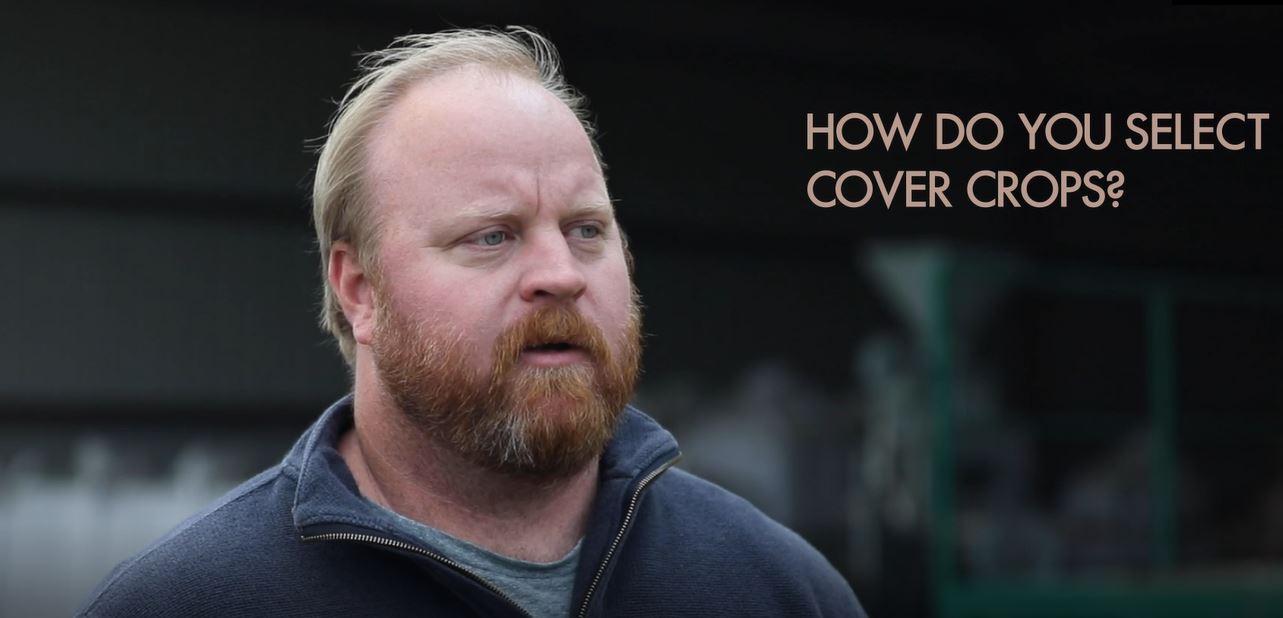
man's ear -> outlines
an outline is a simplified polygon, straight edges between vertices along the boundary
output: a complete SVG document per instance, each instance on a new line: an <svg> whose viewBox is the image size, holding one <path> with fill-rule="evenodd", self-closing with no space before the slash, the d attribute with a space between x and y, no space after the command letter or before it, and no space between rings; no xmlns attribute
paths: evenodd
<svg viewBox="0 0 1283 618"><path fill-rule="evenodd" d="M327 279L351 327L355 342L369 345L375 324L375 313L373 281L361 263L353 246L346 241L335 241L330 248Z"/></svg>

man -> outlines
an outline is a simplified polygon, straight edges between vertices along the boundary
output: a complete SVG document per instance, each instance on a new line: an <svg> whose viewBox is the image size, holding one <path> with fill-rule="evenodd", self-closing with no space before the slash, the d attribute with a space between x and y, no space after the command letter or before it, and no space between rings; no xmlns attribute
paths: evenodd
<svg viewBox="0 0 1283 618"><path fill-rule="evenodd" d="M314 193L314 213L325 278L324 323L335 335L353 372L353 394L329 408L279 465L252 479L111 573L85 607L84 615L484 615L488 616L863 615L851 589L816 550L736 496L672 467L679 455L675 440L651 419L627 406L639 369L640 314L623 233L618 226L581 101L562 81L552 47L535 33L460 31L409 37L367 59L365 73L344 99L319 158Z"/></svg>

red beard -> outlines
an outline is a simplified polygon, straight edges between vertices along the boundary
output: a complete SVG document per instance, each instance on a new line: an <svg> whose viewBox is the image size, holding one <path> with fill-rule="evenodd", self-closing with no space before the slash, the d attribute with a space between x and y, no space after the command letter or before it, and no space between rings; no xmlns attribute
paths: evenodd
<svg viewBox="0 0 1283 618"><path fill-rule="evenodd" d="M514 476L553 479L570 475L601 454L614 431L620 413L633 394L640 368L640 309L635 289L618 356L612 355L601 330L581 316L573 307L564 305L546 306L505 330L496 340L489 375L470 370L469 354L457 336L432 331L408 321L379 297L377 323L371 343L376 366L391 399L414 425L473 464ZM522 350L552 342L564 342L588 354L589 362L556 367L519 366Z"/></svg>

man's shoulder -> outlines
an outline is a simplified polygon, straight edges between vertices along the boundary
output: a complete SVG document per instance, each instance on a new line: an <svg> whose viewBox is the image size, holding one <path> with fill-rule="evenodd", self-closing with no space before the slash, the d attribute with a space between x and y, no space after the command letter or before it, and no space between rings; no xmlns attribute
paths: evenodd
<svg viewBox="0 0 1283 618"><path fill-rule="evenodd" d="M665 473L651 490L657 500L664 502L663 510L671 524L686 530L688 534L698 533L692 541L696 543L711 542L721 545L730 544L737 550L770 558L806 562L816 562L827 568L832 568L825 558L798 534L768 516L747 500L712 482L682 469L674 468Z"/></svg>
<svg viewBox="0 0 1283 618"><path fill-rule="evenodd" d="M746 597L768 595L793 611L815 610L818 615L858 616L863 614L847 581L820 552L798 534L768 516L745 499L718 485L681 469L672 469L665 473L650 490L646 515L650 522L646 527L649 542L666 549L666 564L693 564L701 577L723 580L709 583L725 590L727 585L737 584Z"/></svg>
<svg viewBox="0 0 1283 618"><path fill-rule="evenodd" d="M282 465L277 465L244 482L183 522L130 558L119 564L100 584L79 615L141 615L173 613L205 599L225 597L221 588L241 586L241 579L256 577L257 572L268 569L266 562L280 559L282 540L290 538L290 507L296 474Z"/></svg>

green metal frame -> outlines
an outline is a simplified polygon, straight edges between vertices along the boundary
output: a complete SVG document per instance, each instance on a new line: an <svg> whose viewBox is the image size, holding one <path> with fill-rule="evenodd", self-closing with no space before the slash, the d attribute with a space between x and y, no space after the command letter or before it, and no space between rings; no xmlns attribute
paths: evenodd
<svg viewBox="0 0 1283 618"><path fill-rule="evenodd" d="M1204 616L1217 618L1283 616L1283 564L1274 576L1250 581L1181 577L1173 571L1177 549L1177 496L1176 448L1177 406L1174 308L1177 300L1256 306L1283 306L1283 288L1274 283L1251 281L1108 273L1090 270L1040 267L1028 268L991 260L950 261L946 258L938 262L932 275L928 349L931 384L932 456L930 563L936 615L946 618L1025 616L1081 616L1106 617L1141 616L1186 617ZM954 332L950 308L961 275L1017 274L1021 284L1053 291L1134 298L1145 305L1148 411L1153 430L1152 467L1155 522L1151 547L1155 571L1140 579L1073 579L1053 581L962 581L957 568L957 542L954 368Z"/></svg>

